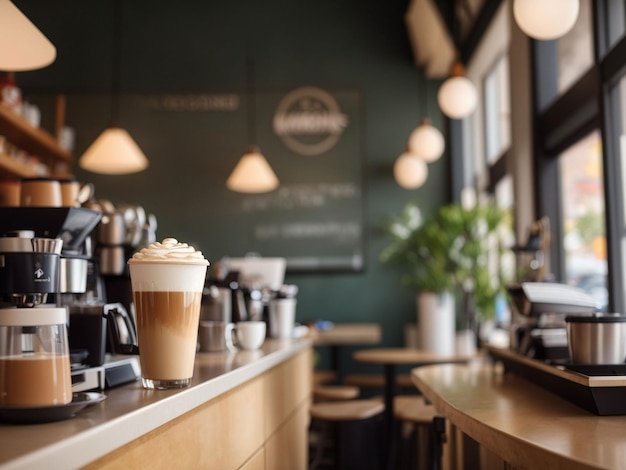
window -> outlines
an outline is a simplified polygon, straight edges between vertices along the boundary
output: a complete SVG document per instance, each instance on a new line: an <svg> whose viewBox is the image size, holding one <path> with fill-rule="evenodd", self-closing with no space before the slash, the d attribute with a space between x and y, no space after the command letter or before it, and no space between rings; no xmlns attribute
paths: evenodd
<svg viewBox="0 0 626 470"><path fill-rule="evenodd" d="M485 144L486 158L487 164L493 164L507 150L510 145L510 108L509 85L509 65L507 56L502 56L496 63L492 70L486 76L484 82L484 111L486 140Z"/></svg>
<svg viewBox="0 0 626 470"><path fill-rule="evenodd" d="M535 53L535 78L539 84L538 89L537 107L544 112L558 98L566 93L595 63L594 52L593 29L592 0L580 0L580 6L579 15L573 28L565 35L557 40L549 41L534 41Z"/></svg>
<svg viewBox="0 0 626 470"><path fill-rule="evenodd" d="M626 308L626 265L624 261L626 252L626 202L623 189L626 177L624 166L626 150L626 78L626 38L624 33L626 1L622 0L584 0L579 21L591 22L592 17L596 19L595 32L590 36L581 32L580 40L571 39L567 54L579 63L564 74L559 71L559 97L550 103L545 99L553 95L557 80L548 45L534 42L534 69L536 96L537 121L535 137L537 141L536 179L539 183L538 216L546 215L554 222L550 257L551 269L557 280L577 285L585 289L595 298L599 308L622 313ZM598 51L596 57L590 54L590 45ZM559 41L560 46L568 42L564 38ZM585 66L590 56L593 60L589 66ZM573 73L577 67L583 74ZM581 60L576 59L579 49ZM569 79L562 77L571 72Z"/></svg>
<svg viewBox="0 0 626 470"><path fill-rule="evenodd" d="M578 18L573 28L564 36L557 40L558 60L558 93L561 94L580 78L594 63L593 46L592 9L592 0L581 0Z"/></svg>
<svg viewBox="0 0 626 470"><path fill-rule="evenodd" d="M560 222L563 235L563 245L565 268L564 282L581 287L595 299L597 308L606 311L608 304L606 240L602 148L600 132L596 130L571 146L559 155L559 169L561 210L562 216Z"/></svg>

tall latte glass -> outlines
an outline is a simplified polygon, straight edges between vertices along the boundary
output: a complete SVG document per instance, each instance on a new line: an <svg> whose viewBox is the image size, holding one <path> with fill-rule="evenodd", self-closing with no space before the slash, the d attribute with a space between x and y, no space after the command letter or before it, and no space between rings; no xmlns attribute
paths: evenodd
<svg viewBox="0 0 626 470"><path fill-rule="evenodd" d="M181 243L173 238L167 238L160 242L154 243L134 254L128 262L129 266L136 316L142 383L145 389L165 389L186 387L190 384L193 372L202 295L208 264L202 253L185 243Z"/></svg>

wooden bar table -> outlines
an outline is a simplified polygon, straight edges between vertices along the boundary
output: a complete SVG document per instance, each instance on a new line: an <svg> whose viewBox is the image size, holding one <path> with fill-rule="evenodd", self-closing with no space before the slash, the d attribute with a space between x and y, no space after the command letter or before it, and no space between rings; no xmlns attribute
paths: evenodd
<svg viewBox="0 0 626 470"><path fill-rule="evenodd" d="M504 374L492 364L484 363L465 366L449 364L423 367L411 371L413 381L436 408L456 429L471 438L504 462L500 468L585 470L626 468L626 416L598 416L513 373ZM462 462L459 468L470 469L478 468L479 462Z"/></svg>
<svg viewBox="0 0 626 470"><path fill-rule="evenodd" d="M393 444L395 440L394 411L394 399L396 395L396 378L397 366L404 365L410 365L418 367L428 365L450 363L466 363L473 358L467 356L445 355L433 353L411 348L376 348L356 351L353 355L354 360L361 363L375 364L383 366L385 379L384 398L385 403L384 420L384 434L388 440L385 444L388 465L391 469L393 465Z"/></svg>

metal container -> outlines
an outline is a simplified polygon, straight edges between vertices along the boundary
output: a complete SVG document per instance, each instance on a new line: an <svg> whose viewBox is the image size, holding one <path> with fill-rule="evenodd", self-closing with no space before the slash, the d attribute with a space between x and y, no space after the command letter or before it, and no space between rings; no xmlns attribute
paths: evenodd
<svg viewBox="0 0 626 470"><path fill-rule="evenodd" d="M88 271L88 260L81 258L69 258L61 257L59 261L59 291L62 293L83 293L86 291L86 287Z"/></svg>
<svg viewBox="0 0 626 470"><path fill-rule="evenodd" d="M104 246L100 248L99 257L99 265L100 273L104 275L112 275L116 276L124 274L126 267L126 261L124 247L122 246Z"/></svg>
<svg viewBox="0 0 626 470"><path fill-rule="evenodd" d="M105 245L122 245L125 241L126 233L126 229L123 216L122 214L113 212L115 213L108 213L104 214L97 228L97 234L98 242Z"/></svg>
<svg viewBox="0 0 626 470"><path fill-rule="evenodd" d="M568 346L571 362L578 364L615 364L624 363L626 356L626 316L611 314L596 314L588 316L567 316L565 320L567 332Z"/></svg>

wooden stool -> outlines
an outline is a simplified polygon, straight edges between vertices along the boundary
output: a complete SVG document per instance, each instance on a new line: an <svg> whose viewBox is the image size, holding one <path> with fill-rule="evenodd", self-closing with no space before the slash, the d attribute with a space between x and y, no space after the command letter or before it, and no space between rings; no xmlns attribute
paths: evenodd
<svg viewBox="0 0 626 470"><path fill-rule="evenodd" d="M356 468L362 469L369 468L378 468L381 457L379 453L381 438L379 431L380 427L377 419L381 416L384 410L384 404L377 400L350 400L346 401L325 402L313 404L310 409L311 419L323 425L322 434L327 435L334 428L335 434L334 443L335 459L335 468L341 469ZM323 448L321 444L316 450L316 455L308 468L314 470L323 460ZM319 443L324 442L320 437Z"/></svg>
<svg viewBox="0 0 626 470"><path fill-rule="evenodd" d="M381 374L348 374L343 382L347 385L357 386L361 388L372 388L383 389L385 386L385 377ZM411 382L410 374L399 374L396 379L397 388L403 389L414 390L416 386Z"/></svg>
<svg viewBox="0 0 626 470"><path fill-rule="evenodd" d="M431 447L432 429L433 421L438 415L433 405L427 404L422 396L396 396L394 402L394 416L403 427L401 434L403 438L403 442L409 444L402 447L406 450L400 454L405 458L401 459L402 468L421 469L434 468L430 466L434 457Z"/></svg>
<svg viewBox="0 0 626 470"><path fill-rule="evenodd" d="M337 373L332 370L313 370L313 376L312 381L314 386L317 385L321 385L335 382L337 379Z"/></svg>
<svg viewBox="0 0 626 470"><path fill-rule="evenodd" d="M356 399L360 393L360 389L355 386L327 385L318 385L313 387L313 397L315 402L339 401Z"/></svg>

